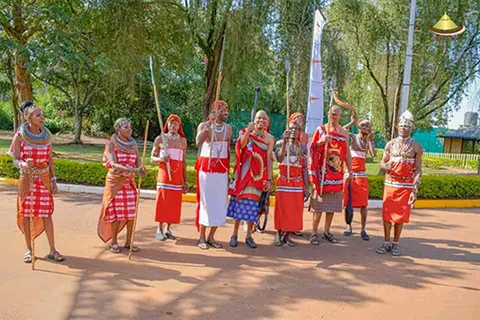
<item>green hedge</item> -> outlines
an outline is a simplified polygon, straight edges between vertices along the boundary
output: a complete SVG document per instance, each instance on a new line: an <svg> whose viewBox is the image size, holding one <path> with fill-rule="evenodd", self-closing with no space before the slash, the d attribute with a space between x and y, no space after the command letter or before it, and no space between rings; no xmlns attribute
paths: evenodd
<svg viewBox="0 0 480 320"><path fill-rule="evenodd" d="M424 176L417 196L421 199L463 199L480 198L480 177L474 176ZM107 171L101 163L80 163L63 159L55 159L56 170L56 174L58 181L63 183L80 184L98 186L103 186ZM381 199L383 195L383 188L384 176L369 176L369 197L373 199ZM11 178L18 178L19 174L18 169L14 167L10 156L0 156L0 176ZM158 170L156 167L150 167L150 171L142 181L142 188L151 189L155 189L156 185L156 177ZM187 172L190 189L190 192L194 192L196 183L196 173L193 167L187 167ZM273 178L277 177L276 171Z"/></svg>

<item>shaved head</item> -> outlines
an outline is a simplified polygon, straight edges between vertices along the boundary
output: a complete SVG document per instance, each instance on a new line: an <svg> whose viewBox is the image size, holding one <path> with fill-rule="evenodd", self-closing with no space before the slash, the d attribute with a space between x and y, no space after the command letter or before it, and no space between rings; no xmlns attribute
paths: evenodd
<svg viewBox="0 0 480 320"><path fill-rule="evenodd" d="M268 118L269 118L267 114L264 110L260 110L256 113L255 118L262 116Z"/></svg>
<svg viewBox="0 0 480 320"><path fill-rule="evenodd" d="M341 114L342 112L342 111L341 107L337 106L338 105L335 105L331 106L331 112L333 112Z"/></svg>

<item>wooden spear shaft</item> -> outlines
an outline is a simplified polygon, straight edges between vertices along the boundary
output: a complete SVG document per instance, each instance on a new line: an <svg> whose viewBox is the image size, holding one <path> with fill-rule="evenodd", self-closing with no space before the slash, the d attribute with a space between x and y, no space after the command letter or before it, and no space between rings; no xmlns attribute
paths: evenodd
<svg viewBox="0 0 480 320"><path fill-rule="evenodd" d="M139 204L141 187L142 180L142 176L140 174L139 179L137 191L137 197L136 202L135 215L133 225L132 235L130 243L128 259L131 260L132 252L133 252L134 238L137 221ZM144 141L142 158L140 167L144 167L143 166L145 160L147 147L147 139L149 124L149 120L147 120L144 135Z"/></svg>
<svg viewBox="0 0 480 320"><path fill-rule="evenodd" d="M163 123L161 114L159 101L157 91L156 83L154 75L153 62L153 60L151 56L149 58L150 62L150 66L152 82L154 93L155 101L157 112L159 122L160 126L162 141L163 148L165 153L168 154L168 149L164 132L163 127ZM170 162L166 160L167 172L169 180L170 181L172 180Z"/></svg>
<svg viewBox="0 0 480 320"><path fill-rule="evenodd" d="M34 226L34 220L33 209L34 193L33 189L34 183L34 178L32 173L31 172L29 178L30 182L30 209L29 215L30 219L29 224L30 234L31 256L31 266L32 270L35 270L35 260L36 262L35 253L35 247ZM30 152L29 154L29 158L32 158L32 153Z"/></svg>
<svg viewBox="0 0 480 320"><path fill-rule="evenodd" d="M223 77L223 65L224 55L225 43L226 35L224 34L223 38L221 55L220 60L219 68L219 72L216 89L215 101L219 101L220 95L221 84ZM211 128L210 143L209 155L208 168L210 171L211 165L212 155L214 139L215 139L215 133L213 125ZM215 123L212 119L212 125Z"/></svg>

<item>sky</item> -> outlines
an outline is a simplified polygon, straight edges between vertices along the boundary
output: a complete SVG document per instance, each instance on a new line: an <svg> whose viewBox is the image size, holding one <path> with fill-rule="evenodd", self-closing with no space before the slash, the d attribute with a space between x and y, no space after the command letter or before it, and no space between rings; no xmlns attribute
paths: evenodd
<svg viewBox="0 0 480 320"><path fill-rule="evenodd" d="M462 99L461 106L459 110L452 113L449 120L448 127L451 129L458 129L458 127L464 123L464 117L465 113L469 111L480 112L480 78L478 77L472 82L467 91L467 95Z"/></svg>

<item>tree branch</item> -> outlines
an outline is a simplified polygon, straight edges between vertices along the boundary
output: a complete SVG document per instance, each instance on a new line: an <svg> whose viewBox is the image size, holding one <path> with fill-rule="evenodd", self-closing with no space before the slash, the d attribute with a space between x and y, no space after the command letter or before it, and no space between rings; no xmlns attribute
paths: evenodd
<svg viewBox="0 0 480 320"><path fill-rule="evenodd" d="M480 66L480 60L478 60L471 69L470 73L460 82L451 94L447 96L447 97L442 103L428 111L426 111L423 115L418 118L418 120L422 120L424 119L431 114L440 109L452 99L461 89L469 79L477 73L476 69L479 64Z"/></svg>

